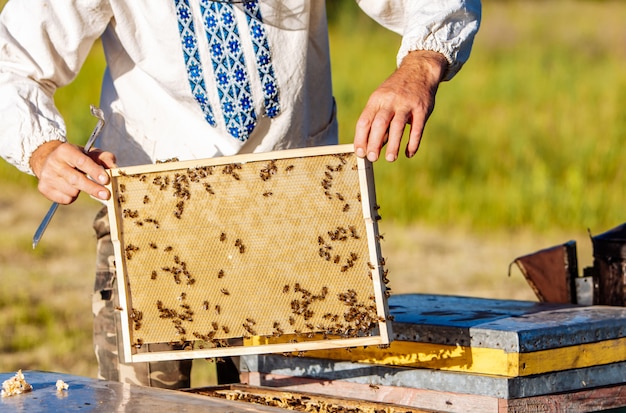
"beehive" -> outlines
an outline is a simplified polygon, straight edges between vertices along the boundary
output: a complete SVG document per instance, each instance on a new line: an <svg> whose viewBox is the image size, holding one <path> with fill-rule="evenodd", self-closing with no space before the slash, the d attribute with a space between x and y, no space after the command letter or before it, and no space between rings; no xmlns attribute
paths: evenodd
<svg viewBox="0 0 626 413"><path fill-rule="evenodd" d="M111 199L108 204L112 238L115 247L123 341L122 355L126 362L280 352L389 343L389 329L385 292L384 260L381 256L377 224L378 217L371 164L354 156L351 144L180 162L170 162L111 170ZM143 352L141 348L150 343L180 344L181 351Z"/></svg>

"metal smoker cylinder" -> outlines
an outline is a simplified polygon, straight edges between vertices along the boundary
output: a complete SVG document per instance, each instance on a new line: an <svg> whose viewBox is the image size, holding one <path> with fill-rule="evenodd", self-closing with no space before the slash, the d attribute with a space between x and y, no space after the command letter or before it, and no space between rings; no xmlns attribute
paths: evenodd
<svg viewBox="0 0 626 413"><path fill-rule="evenodd" d="M594 304L620 306L626 306L626 223L593 237L592 236L593 253L594 261L593 265L594 297Z"/></svg>

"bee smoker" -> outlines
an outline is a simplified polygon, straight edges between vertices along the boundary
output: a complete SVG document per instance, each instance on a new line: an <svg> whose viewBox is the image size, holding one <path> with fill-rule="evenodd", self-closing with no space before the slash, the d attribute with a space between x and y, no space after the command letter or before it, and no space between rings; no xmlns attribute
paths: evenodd
<svg viewBox="0 0 626 413"><path fill-rule="evenodd" d="M626 223L591 238L593 249L593 266L590 272L593 279L593 304L609 305L616 306L626 306Z"/></svg>

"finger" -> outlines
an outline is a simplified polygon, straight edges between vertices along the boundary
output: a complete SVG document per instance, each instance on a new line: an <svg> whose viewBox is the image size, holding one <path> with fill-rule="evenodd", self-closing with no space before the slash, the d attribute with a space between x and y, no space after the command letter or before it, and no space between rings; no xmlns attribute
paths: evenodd
<svg viewBox="0 0 626 413"><path fill-rule="evenodd" d="M103 200L107 200L109 197L109 192L104 186L100 184L95 182L91 179L79 171L74 169L66 175L67 182L73 187L90 195L93 197ZM104 172L103 172L106 178L108 182L108 175Z"/></svg>
<svg viewBox="0 0 626 413"><path fill-rule="evenodd" d="M379 157L382 147L387 141L389 126L393 116L393 113L387 110L381 109L377 111L377 112L370 129L367 147L367 157L370 162L375 162Z"/></svg>
<svg viewBox="0 0 626 413"><path fill-rule="evenodd" d="M356 126L354 141L354 146L355 152L358 157L364 158L367 153L368 139L373 118L372 112L366 107L357 121Z"/></svg>
<svg viewBox="0 0 626 413"><path fill-rule="evenodd" d="M422 112L421 114L415 115L411 123L411 127L409 136L409 140L405 149L405 154L407 158L412 158L417 152L419 148L421 141L427 118Z"/></svg>
<svg viewBox="0 0 626 413"><path fill-rule="evenodd" d="M44 196L50 200L64 205L72 203L77 197L79 193L78 189L74 188L62 179L57 179L52 181L44 179L40 179L38 183L38 189Z"/></svg>
<svg viewBox="0 0 626 413"><path fill-rule="evenodd" d="M115 168L117 168L116 158L114 154L110 152L105 152L103 151L98 157L97 162L105 167L110 169Z"/></svg>
<svg viewBox="0 0 626 413"><path fill-rule="evenodd" d="M72 151L66 159L68 165L81 172L91 177L102 185L108 183L108 176L103 167L94 161L91 157L79 150L75 151Z"/></svg>
<svg viewBox="0 0 626 413"><path fill-rule="evenodd" d="M386 145L386 150L385 159L389 162L395 161L398 157L401 142L406 124L406 119L396 116L394 118L389 126L389 130L388 137Z"/></svg>
<svg viewBox="0 0 626 413"><path fill-rule="evenodd" d="M98 164L105 168L111 169L117 167L115 155L113 153L96 148L93 148L88 154L91 159Z"/></svg>

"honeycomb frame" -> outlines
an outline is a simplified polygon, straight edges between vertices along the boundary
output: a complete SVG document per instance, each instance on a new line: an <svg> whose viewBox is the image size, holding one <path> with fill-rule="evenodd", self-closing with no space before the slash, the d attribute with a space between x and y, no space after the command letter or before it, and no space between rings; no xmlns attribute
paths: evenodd
<svg viewBox="0 0 626 413"><path fill-rule="evenodd" d="M386 296L386 277L379 243L378 218L372 164L354 155L352 145L335 145L187 161L175 161L112 169L108 207L115 256L119 302L116 308L123 332L119 352L121 361L130 362L201 358L388 344L391 333ZM172 348L157 351L155 344L170 344Z"/></svg>

